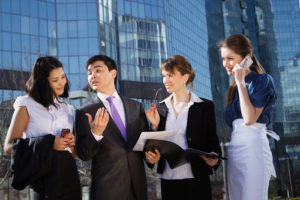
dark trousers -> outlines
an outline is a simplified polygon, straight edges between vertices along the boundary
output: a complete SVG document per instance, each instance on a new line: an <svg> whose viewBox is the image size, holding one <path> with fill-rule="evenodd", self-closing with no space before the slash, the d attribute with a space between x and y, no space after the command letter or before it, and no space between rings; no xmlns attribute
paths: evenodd
<svg viewBox="0 0 300 200"><path fill-rule="evenodd" d="M137 200L135 194L133 187L133 185L131 182L130 191L130 192L127 198L127 200Z"/></svg>
<svg viewBox="0 0 300 200"><path fill-rule="evenodd" d="M162 200L210 200L212 199L211 192L211 187L209 177L204 177L206 178L196 179L195 178L191 179L171 180L161 179L161 186Z"/></svg>

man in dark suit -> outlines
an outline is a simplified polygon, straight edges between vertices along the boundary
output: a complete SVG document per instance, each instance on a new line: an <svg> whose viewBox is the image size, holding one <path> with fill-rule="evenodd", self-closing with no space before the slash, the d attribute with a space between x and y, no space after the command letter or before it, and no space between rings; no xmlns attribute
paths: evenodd
<svg viewBox="0 0 300 200"><path fill-rule="evenodd" d="M76 130L76 148L79 158L86 161L92 159L92 172L91 170L92 179L90 195L90 200L143 200L147 199L147 186L142 153L134 152L132 150L142 131L148 131L148 126L144 110L141 104L137 102L118 95L115 86L115 82L117 74L117 69L114 60L104 55L97 55L92 57L87 61L86 68L88 75L88 81L91 88L97 92L97 98L77 110L75 122Z"/></svg>

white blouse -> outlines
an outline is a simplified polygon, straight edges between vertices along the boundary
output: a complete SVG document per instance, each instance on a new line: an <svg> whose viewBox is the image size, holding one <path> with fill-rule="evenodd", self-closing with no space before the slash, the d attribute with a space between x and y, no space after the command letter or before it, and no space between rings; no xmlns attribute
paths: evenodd
<svg viewBox="0 0 300 200"><path fill-rule="evenodd" d="M60 98L60 103L55 99L54 103L58 104L56 109L52 104L47 108L37 102L32 98L27 95L25 96L18 96L14 104L15 110L17 107L24 106L26 107L29 115L29 121L25 130L23 133L23 138L29 138L41 136L49 134L56 136L61 136L61 129L70 129L71 133L73 130L74 114L74 110L73 106L69 105L70 104L64 103Z"/></svg>
<svg viewBox="0 0 300 200"><path fill-rule="evenodd" d="M202 101L198 96L191 92L191 96L190 101L189 101L187 106L178 114L177 119L176 119L174 111L171 103L171 99L176 95L174 94L171 95L163 101L166 105L168 109L168 114L166 122L166 130L173 130L175 133L173 137L172 138L172 142L173 142L178 145L183 149L187 149L188 147L187 141L186 138L186 133L188 114L189 109L194 103L195 102L202 102ZM192 172L190 163L187 163L173 169L172 170L167 162L166 161L166 166L164 171L161 175L161 178L166 179L172 180L179 179L183 179L194 178Z"/></svg>

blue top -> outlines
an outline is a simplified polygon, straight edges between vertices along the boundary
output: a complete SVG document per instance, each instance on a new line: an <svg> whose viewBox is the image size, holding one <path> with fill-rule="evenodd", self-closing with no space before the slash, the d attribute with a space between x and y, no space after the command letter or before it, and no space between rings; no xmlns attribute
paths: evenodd
<svg viewBox="0 0 300 200"><path fill-rule="evenodd" d="M272 77L266 73L262 74L258 74L252 70L245 78L245 82L246 86L251 102L253 106L259 108L264 107L263 111L257 120L258 123L264 123L268 125L271 122L272 118L273 111L277 97ZM232 123L235 119L242 118L242 117L238 92L238 88L236 88L235 98L231 104L226 108L225 113L225 119L227 124L232 128Z"/></svg>

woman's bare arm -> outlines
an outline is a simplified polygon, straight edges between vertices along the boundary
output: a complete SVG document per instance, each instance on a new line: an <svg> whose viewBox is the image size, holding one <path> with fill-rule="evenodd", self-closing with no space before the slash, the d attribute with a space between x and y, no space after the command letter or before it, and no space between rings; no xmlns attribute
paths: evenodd
<svg viewBox="0 0 300 200"><path fill-rule="evenodd" d="M4 151L9 155L11 154L11 150L13 141L16 139L21 138L23 133L26 128L29 121L29 117L27 109L25 106L20 106L22 107L17 107L14 112L10 126L7 133L4 145Z"/></svg>

